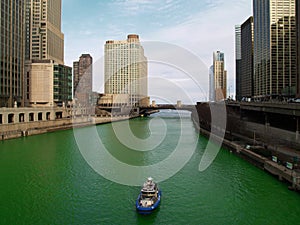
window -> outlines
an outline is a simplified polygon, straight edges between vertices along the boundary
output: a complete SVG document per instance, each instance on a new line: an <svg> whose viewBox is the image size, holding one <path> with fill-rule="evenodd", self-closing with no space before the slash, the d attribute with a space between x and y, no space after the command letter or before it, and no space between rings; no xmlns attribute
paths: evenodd
<svg viewBox="0 0 300 225"><path fill-rule="evenodd" d="M43 118L43 114L44 113L40 112L38 114L38 119L40 122Z"/></svg>
<svg viewBox="0 0 300 225"><path fill-rule="evenodd" d="M8 123L14 123L14 114L9 114L8 117Z"/></svg>
<svg viewBox="0 0 300 225"><path fill-rule="evenodd" d="M24 113L20 113L19 116L19 122L24 122Z"/></svg>
<svg viewBox="0 0 300 225"><path fill-rule="evenodd" d="M34 113L29 113L29 121L34 121Z"/></svg>

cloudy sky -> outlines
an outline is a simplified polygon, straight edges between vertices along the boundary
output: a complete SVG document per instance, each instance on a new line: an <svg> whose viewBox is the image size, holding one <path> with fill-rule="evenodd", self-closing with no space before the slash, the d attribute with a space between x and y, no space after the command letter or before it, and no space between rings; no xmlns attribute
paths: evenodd
<svg viewBox="0 0 300 225"><path fill-rule="evenodd" d="M235 89L235 60L234 25L243 23L252 13L252 0L90 0L86 1L78 0L62 0L63 4L62 15L62 29L65 36L65 64L72 66L72 62L77 60L82 53L88 53L92 55L95 65L103 59L104 44L106 40L125 40L128 34L132 33L139 34L141 42L145 42L145 53L149 60L148 70L149 80L149 94L151 98L157 100L173 101L177 99L187 102L186 96L192 102L206 100L208 91L208 69L212 62L212 52L219 50L225 53L225 66L228 72L228 88L232 96ZM94 91L103 92L103 68L103 64L94 67ZM191 67L189 56L194 63L193 67L206 67L193 72L187 70ZM158 57L153 51L163 52L164 48L168 53L163 57ZM168 61L170 55L178 59ZM178 63L179 59L185 61L185 65ZM175 51L167 51L173 46Z"/></svg>

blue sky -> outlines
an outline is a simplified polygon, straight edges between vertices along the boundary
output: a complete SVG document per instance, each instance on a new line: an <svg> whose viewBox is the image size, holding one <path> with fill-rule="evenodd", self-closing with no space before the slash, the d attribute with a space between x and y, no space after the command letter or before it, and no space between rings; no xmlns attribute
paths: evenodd
<svg viewBox="0 0 300 225"><path fill-rule="evenodd" d="M234 44L234 25L243 23L252 13L252 0L246 0L129 0L62 0L63 4L62 15L62 30L65 35L65 63L72 67L72 62L77 60L82 53L90 53L93 57L95 63L103 57L103 49L105 41L110 39L115 40L126 40L127 34L134 33L139 34L141 42L148 42L157 41L177 45L187 51L192 53L199 58L207 68L212 64L212 52L219 50L225 53L225 66L228 71L228 88L232 94L234 90L235 58L234 53L235 49ZM177 73L173 68L149 63L149 77L161 76L168 80L172 80L179 85L183 85L182 89L189 90L192 96L192 101L202 100L208 91L208 74L201 74L201 93L195 88L191 82L189 83L187 78L177 70ZM149 83L149 94L159 97L163 93L157 93L159 89L164 89L164 87L159 88L154 81ZM101 83L103 83L101 76L94 72L94 89L97 91L103 91Z"/></svg>

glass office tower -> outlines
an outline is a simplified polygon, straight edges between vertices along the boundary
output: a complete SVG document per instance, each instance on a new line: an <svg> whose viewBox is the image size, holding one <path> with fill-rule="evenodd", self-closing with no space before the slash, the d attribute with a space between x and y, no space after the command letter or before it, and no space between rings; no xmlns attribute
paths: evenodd
<svg viewBox="0 0 300 225"><path fill-rule="evenodd" d="M25 6L23 1L15 0L1 0L0 7L0 20L1 18L0 27L0 107L10 107L23 105L23 83L24 71L25 49L25 25L24 27Z"/></svg>
<svg viewBox="0 0 300 225"><path fill-rule="evenodd" d="M296 91L296 33L295 10L295 0L253 0L254 32L254 97L267 97L274 98L281 95L286 96L294 96Z"/></svg>

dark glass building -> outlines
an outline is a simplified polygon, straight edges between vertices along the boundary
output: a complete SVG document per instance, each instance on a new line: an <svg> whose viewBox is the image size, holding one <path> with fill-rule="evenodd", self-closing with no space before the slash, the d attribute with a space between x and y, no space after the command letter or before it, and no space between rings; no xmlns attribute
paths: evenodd
<svg viewBox="0 0 300 225"><path fill-rule="evenodd" d="M253 44L254 46L253 37L253 18L251 15L241 26L241 58L240 85L240 89L241 87L240 93L242 97L250 98L253 97Z"/></svg>
<svg viewBox="0 0 300 225"><path fill-rule="evenodd" d="M297 97L300 98L300 14L300 1L298 0L296 2L296 15L297 37Z"/></svg>
<svg viewBox="0 0 300 225"><path fill-rule="evenodd" d="M1 0L0 7L0 16L1 20L0 27L0 92L0 107L12 107L16 105L23 105L23 83L24 71L25 49L25 27L24 23L25 9L25 1L13 0Z"/></svg>
<svg viewBox="0 0 300 225"><path fill-rule="evenodd" d="M262 98L267 97L274 98L280 95L287 96L295 96L296 92L296 43L297 39L296 34L295 5L295 0L254 0L253 3L254 31L254 97Z"/></svg>
<svg viewBox="0 0 300 225"><path fill-rule="evenodd" d="M64 65L58 64L54 64L53 77L53 88L54 92L53 93L54 102L59 106L65 105L72 100L72 68Z"/></svg>
<svg viewBox="0 0 300 225"><path fill-rule="evenodd" d="M236 66L236 100L240 101L242 97L241 92L241 27L240 25L236 25L235 28L235 48Z"/></svg>

